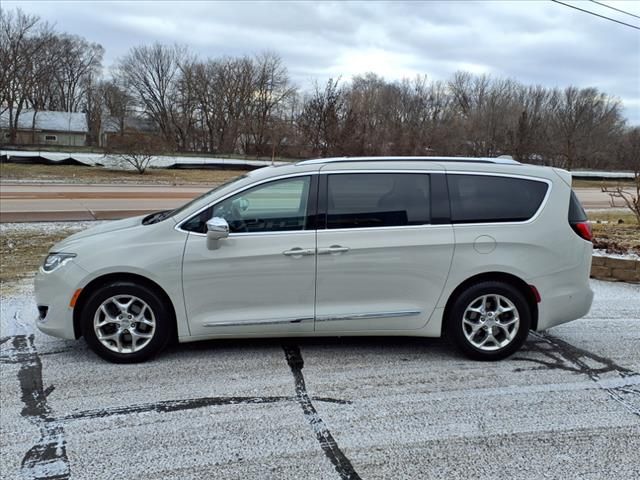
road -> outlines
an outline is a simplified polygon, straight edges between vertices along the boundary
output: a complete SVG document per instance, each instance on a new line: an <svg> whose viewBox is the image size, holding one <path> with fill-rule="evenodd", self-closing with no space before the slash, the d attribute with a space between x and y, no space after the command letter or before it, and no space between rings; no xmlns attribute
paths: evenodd
<svg viewBox="0 0 640 480"><path fill-rule="evenodd" d="M0 318L1 413L0 464L1 478L148 479L407 479L412 478L537 479L629 479L640 476L640 286L593 281L595 303L588 317L529 337L522 352L499 363L472 362L460 357L443 340L376 338L204 342L174 346L152 362L135 365L111 365L99 359L82 343L51 338L33 331L34 305L29 292L3 300Z"/></svg>
<svg viewBox="0 0 640 480"><path fill-rule="evenodd" d="M122 218L160 210L174 208L213 187L175 186L117 185L102 185L2 183L0 187L0 222L60 221L81 220L101 220ZM586 209L604 209L611 208L608 196L596 188L581 188L575 190Z"/></svg>
<svg viewBox="0 0 640 480"><path fill-rule="evenodd" d="M164 185L92 185L62 184L20 184L2 183L0 187L0 222L54 221L87 220L104 220L122 218L160 210L174 208L203 193L213 187L174 186Z"/></svg>

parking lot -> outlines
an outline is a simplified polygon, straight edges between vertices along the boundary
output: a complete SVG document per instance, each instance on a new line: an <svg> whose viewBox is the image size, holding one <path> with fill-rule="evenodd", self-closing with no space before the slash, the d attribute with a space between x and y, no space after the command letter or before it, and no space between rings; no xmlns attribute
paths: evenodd
<svg viewBox="0 0 640 480"><path fill-rule="evenodd" d="M34 331L35 308L29 288L1 302L1 401L0 476L4 479L22 478L227 479L520 478L631 479L640 476L640 285L594 282L595 303L589 317L530 336L522 352L499 364L466 361L442 340L409 338L342 338L204 342L174 346L149 364L109 365L90 352L84 343L55 339Z"/></svg>

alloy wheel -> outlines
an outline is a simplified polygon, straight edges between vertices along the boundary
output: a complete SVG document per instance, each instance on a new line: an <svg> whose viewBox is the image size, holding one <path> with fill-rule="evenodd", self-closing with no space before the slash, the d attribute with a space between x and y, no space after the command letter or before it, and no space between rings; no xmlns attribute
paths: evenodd
<svg viewBox="0 0 640 480"><path fill-rule="evenodd" d="M513 302L506 297L498 294L489 294L478 297L467 306L462 318L464 335L470 344L481 351L495 351L503 348L510 344L518 333L520 321L519 313Z"/></svg>
<svg viewBox="0 0 640 480"><path fill-rule="evenodd" d="M105 347L114 352L121 353L132 353L140 351L152 340L156 330L156 319L153 311L145 301L133 295L115 295L102 302L96 311L93 321L94 330L97 338Z"/></svg>

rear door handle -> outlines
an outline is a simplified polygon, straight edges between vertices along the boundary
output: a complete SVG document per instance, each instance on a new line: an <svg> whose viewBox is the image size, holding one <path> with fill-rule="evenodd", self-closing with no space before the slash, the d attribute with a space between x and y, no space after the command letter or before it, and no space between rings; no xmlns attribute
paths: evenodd
<svg viewBox="0 0 640 480"><path fill-rule="evenodd" d="M305 249L298 247L294 247L293 249L287 250L281 253L286 256L298 257L315 255L315 249Z"/></svg>
<svg viewBox="0 0 640 480"><path fill-rule="evenodd" d="M318 249L318 253L319 255L326 254L336 254L345 253L349 251L350 249L349 247L345 247L340 245L331 245L333 246Z"/></svg>

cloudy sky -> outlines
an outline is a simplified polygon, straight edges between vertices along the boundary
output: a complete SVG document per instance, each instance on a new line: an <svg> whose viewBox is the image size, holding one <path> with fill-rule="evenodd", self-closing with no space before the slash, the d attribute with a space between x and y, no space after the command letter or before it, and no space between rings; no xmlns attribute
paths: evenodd
<svg viewBox="0 0 640 480"><path fill-rule="evenodd" d="M551 86L593 86L622 99L630 123L640 125L640 30L630 28L545 0L527 1L319 2L125 1L22 1L2 0L2 8L19 7L56 25L58 30L81 35L106 47L105 65L109 66L133 45L155 42L188 44L200 57L250 55L265 50L276 51L283 58L295 83L303 89L310 88L314 81L340 76L344 79L370 71L392 80L424 73L432 79L446 79L456 70L510 77L522 82ZM562 1L639 27L640 20L589 1ZM640 16L640 2L600 0L606 4Z"/></svg>

